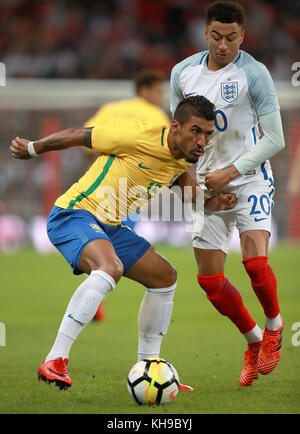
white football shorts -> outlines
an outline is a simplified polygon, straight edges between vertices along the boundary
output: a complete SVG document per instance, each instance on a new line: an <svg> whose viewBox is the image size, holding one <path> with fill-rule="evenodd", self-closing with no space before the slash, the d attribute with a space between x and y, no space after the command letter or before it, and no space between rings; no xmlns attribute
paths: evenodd
<svg viewBox="0 0 300 434"><path fill-rule="evenodd" d="M235 193L237 197L237 204L232 210L212 212L204 209L204 221L202 227L194 226L195 230L192 238L194 247L202 249L216 249L224 251L227 255L229 249L235 225L240 234L247 230L262 230L271 231L271 216L274 203L273 198L275 191L272 178L267 180L258 180L234 187L226 191ZM194 222L196 220L194 215Z"/></svg>

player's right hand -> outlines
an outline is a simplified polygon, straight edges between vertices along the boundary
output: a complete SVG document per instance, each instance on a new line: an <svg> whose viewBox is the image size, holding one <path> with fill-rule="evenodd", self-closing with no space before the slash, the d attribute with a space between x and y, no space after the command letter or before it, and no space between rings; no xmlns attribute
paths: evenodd
<svg viewBox="0 0 300 434"><path fill-rule="evenodd" d="M17 159L29 159L33 158L29 155L28 150L28 143L31 141L17 137L11 141L12 145L10 146L10 150L13 157Z"/></svg>

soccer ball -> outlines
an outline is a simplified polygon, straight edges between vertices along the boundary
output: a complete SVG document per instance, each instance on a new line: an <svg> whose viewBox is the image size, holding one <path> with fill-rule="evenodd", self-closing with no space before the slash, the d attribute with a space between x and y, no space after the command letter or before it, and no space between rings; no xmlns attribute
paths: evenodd
<svg viewBox="0 0 300 434"><path fill-rule="evenodd" d="M157 404L157 405L170 403L174 401L179 391L179 377L175 368L166 360L158 358L149 358L138 362L132 367L128 375L127 385L129 393L138 404L150 405Z"/></svg>

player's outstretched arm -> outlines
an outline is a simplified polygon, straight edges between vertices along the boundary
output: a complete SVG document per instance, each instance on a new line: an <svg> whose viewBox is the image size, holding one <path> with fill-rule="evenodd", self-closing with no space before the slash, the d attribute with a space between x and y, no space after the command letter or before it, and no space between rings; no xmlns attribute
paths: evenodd
<svg viewBox="0 0 300 434"><path fill-rule="evenodd" d="M13 157L19 159L30 159L46 152L61 150L76 146L85 146L91 148L91 134L92 128L69 128L53 134L33 142L23 138L17 137L13 139L10 148Z"/></svg>

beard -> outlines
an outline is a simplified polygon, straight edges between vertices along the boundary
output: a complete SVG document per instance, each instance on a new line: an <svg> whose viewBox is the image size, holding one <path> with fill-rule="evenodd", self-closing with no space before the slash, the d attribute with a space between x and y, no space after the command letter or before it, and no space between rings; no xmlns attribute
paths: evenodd
<svg viewBox="0 0 300 434"><path fill-rule="evenodd" d="M184 159L186 162L194 164L197 163L200 157L194 157L188 156L190 157L185 157Z"/></svg>

